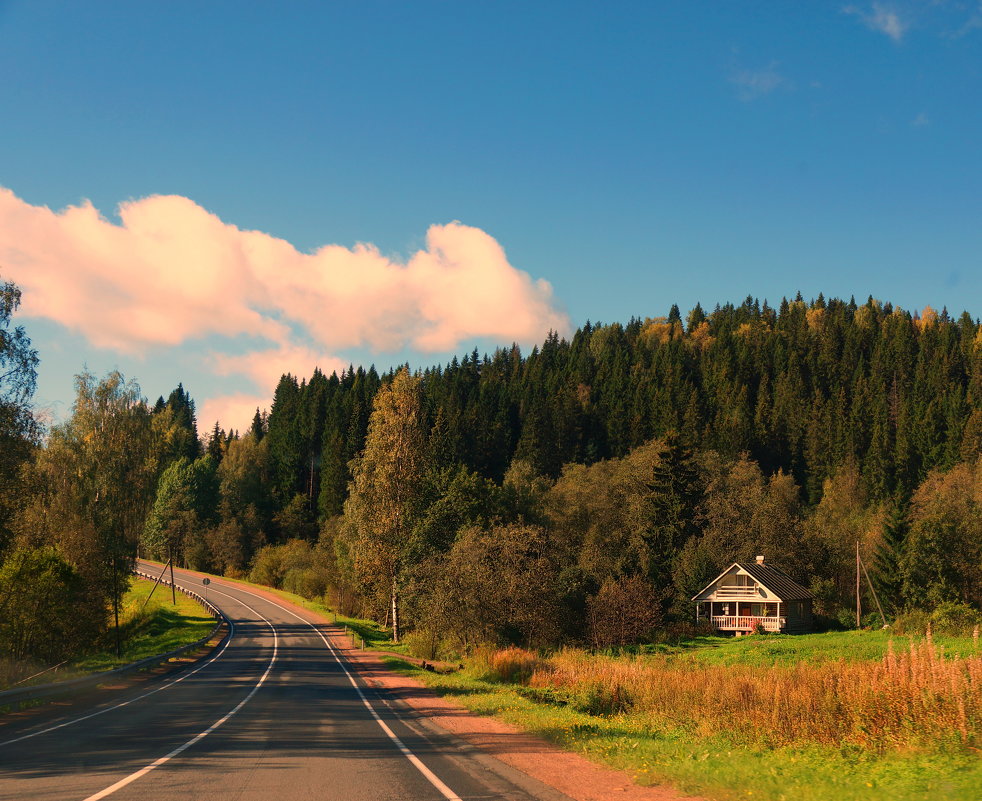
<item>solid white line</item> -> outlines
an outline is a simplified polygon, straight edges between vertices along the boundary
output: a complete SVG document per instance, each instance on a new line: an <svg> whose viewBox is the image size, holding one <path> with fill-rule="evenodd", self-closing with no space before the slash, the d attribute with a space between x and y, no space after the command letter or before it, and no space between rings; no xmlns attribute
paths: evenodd
<svg viewBox="0 0 982 801"><path fill-rule="evenodd" d="M12 744L63 728L98 716L141 700L181 682L203 669L223 655L235 635L235 626L231 619L226 617L229 627L229 632L221 649L207 660L187 673L148 692L128 700L83 716L8 740L0 742L0 747Z"/></svg>
<svg viewBox="0 0 982 801"><path fill-rule="evenodd" d="M114 784L88 797L82 801L98 801L114 793L164 764L217 729L238 712L256 693L265 682L271 671L276 660L278 651L278 637L276 629L271 622L246 603L227 594L216 591L220 594L234 599L257 615L270 626L274 636L273 653L270 661L263 675L247 696L231 710L205 730L167 754L141 769L125 777Z"/></svg>
<svg viewBox="0 0 982 801"><path fill-rule="evenodd" d="M222 585L271 603L309 626L315 631L325 644L358 694L362 702L378 724L409 762L414 765L425 778L449 801L462 801L461 797L456 794L404 744L378 714L344 664L338 652L325 636L316 626L286 607L265 597L233 585ZM97 801L95 796L84 801Z"/></svg>

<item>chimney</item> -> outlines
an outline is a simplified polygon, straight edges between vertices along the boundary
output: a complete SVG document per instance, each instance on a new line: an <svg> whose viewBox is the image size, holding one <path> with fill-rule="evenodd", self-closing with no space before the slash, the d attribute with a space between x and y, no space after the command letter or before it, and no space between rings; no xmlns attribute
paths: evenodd
<svg viewBox="0 0 982 801"><path fill-rule="evenodd" d="M764 555L757 555L756 558L756 563L760 565L764 564L765 559Z"/></svg>

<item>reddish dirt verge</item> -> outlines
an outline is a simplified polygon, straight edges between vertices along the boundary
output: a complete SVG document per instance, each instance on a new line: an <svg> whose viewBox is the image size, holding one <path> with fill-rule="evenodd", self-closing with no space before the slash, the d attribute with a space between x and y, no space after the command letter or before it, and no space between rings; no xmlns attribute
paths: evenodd
<svg viewBox="0 0 982 801"><path fill-rule="evenodd" d="M683 796L669 786L643 786L635 785L627 773L603 767L496 719L477 715L448 701L414 679L399 675L386 668L380 657L370 652L352 649L341 635L331 639L369 684L381 688L435 724L461 738L493 757L578 801L609 801L614 798L629 801L677 801L684 798L694 801L692 796Z"/></svg>
<svg viewBox="0 0 982 801"><path fill-rule="evenodd" d="M324 631L335 646L368 684L382 689L434 724L468 742L485 753L578 801L704 801L697 797L683 795L670 786L660 785L643 787L635 784L627 773L603 767L496 719L477 715L445 699L415 679L397 674L388 669L378 653L353 648L349 639L337 628L329 628ZM287 601L274 593L248 585L249 591L290 607L312 623L335 625L323 616Z"/></svg>

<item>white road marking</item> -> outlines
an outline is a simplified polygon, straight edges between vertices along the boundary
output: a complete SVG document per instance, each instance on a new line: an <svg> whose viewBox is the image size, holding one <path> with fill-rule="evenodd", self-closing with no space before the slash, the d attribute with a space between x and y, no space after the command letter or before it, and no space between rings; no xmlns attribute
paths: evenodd
<svg viewBox="0 0 982 801"><path fill-rule="evenodd" d="M167 754L141 769L127 776L101 791L87 797L84 801L98 801L114 793L164 764L217 729L238 712L256 693L265 682L271 671L276 660L278 651L278 634L272 623L253 608L244 602L218 590L213 591L237 601L254 613L270 626L274 636L273 653L270 661L264 673L258 682L244 699L231 710L205 730Z"/></svg>
<svg viewBox="0 0 982 801"><path fill-rule="evenodd" d="M235 626L231 619L226 617L229 627L229 633L221 649L207 660L192 670L183 674L179 677L160 686L148 692L128 700L80 717L8 740L0 742L0 747L16 743L90 719L141 700L181 682L203 669L223 655L235 635Z"/></svg>
<svg viewBox="0 0 982 801"><path fill-rule="evenodd" d="M292 616L311 627L323 641L358 694L363 703L377 723L407 759L448 801L462 801L461 797L456 794L404 744L379 715L369 701L344 664L338 652L320 630L311 623L284 606L265 597L233 585L223 585L246 594L271 603ZM96 801L104 796L99 795L88 798L83 801Z"/></svg>

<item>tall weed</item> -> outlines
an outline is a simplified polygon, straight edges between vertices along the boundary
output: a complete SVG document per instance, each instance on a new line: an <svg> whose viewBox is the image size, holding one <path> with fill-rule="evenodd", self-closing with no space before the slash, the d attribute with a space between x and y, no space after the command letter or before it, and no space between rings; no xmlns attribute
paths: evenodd
<svg viewBox="0 0 982 801"><path fill-rule="evenodd" d="M976 749L982 742L982 655L950 658L929 639L890 649L882 661L799 663L793 666L709 665L649 656L605 656L567 649L546 659L519 648L484 653L479 659L485 680L524 684L564 697L571 706L596 715L630 714L647 718L653 726L684 727L698 735L725 735L740 743L769 747L796 745L852 746L877 751L888 749L957 746Z"/></svg>

